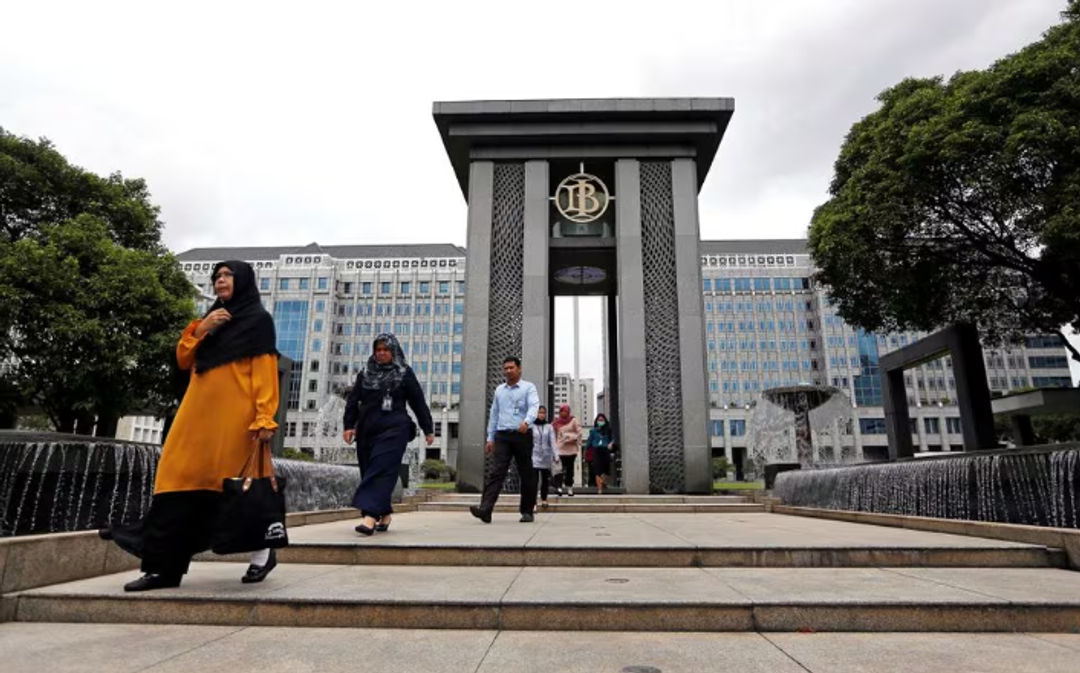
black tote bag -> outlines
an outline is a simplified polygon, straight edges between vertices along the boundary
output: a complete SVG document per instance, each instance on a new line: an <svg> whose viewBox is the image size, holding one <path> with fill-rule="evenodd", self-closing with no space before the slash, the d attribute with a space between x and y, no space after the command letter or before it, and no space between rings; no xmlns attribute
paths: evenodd
<svg viewBox="0 0 1080 673"><path fill-rule="evenodd" d="M271 462L268 477L266 466L270 443L259 441L238 477L224 479L221 506L211 548L215 554L226 554L255 551L267 548L280 548L288 545L285 517L286 512L285 497L286 478L274 476ZM248 465L254 462L258 465L256 476L247 475ZM258 452L258 459L253 461L254 454Z"/></svg>

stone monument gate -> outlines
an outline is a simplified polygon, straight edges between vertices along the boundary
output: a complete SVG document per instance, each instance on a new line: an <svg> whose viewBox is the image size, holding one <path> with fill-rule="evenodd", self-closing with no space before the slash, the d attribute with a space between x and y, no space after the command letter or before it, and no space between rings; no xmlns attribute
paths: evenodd
<svg viewBox="0 0 1080 673"><path fill-rule="evenodd" d="M494 388L502 381L502 360L509 355L521 356L524 378L536 383L544 405L552 400L554 296L560 295L597 295L607 297L607 401L622 461L622 485L628 493L710 493L712 485L697 196L734 109L729 98L437 102L433 116L468 205L467 267L458 481L467 490L479 490L483 483L487 412Z"/></svg>

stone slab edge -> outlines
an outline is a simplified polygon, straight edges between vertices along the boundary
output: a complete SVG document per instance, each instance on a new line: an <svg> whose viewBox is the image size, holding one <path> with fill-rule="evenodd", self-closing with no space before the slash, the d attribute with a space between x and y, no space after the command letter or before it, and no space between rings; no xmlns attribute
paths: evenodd
<svg viewBox="0 0 1080 673"><path fill-rule="evenodd" d="M1069 568L1080 571L1080 529L1056 528L1007 523L944 519L904 515L874 513L781 505L772 505L773 513L829 519L868 524L904 528L916 530L994 539L1045 546L1047 548L1064 550Z"/></svg>
<svg viewBox="0 0 1080 673"><path fill-rule="evenodd" d="M67 532L0 538L0 596L21 590L115 573L137 568L140 560L122 551L115 544L100 539L96 531ZM287 516L287 526L294 528L306 525L355 518L357 514L355 508L290 513ZM415 502L397 505L396 511L415 511L417 506ZM8 611L0 606L0 622L4 621Z"/></svg>
<svg viewBox="0 0 1080 673"><path fill-rule="evenodd" d="M716 602L699 604L605 603L574 605L492 602L338 601L306 601L160 598L149 600L123 598L28 594L19 596L13 619L23 622L194 624L241 626L395 628L618 631L633 630L664 631L774 631L787 632L836 631L875 632L1017 632L1074 633L1080 620L1080 606L1069 604L961 604L881 602L762 604Z"/></svg>

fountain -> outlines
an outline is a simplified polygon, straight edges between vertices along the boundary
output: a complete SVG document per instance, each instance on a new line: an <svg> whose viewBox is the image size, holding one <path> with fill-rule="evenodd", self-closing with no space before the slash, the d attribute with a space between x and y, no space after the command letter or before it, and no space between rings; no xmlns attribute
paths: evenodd
<svg viewBox="0 0 1080 673"><path fill-rule="evenodd" d="M856 459L853 447L844 447L840 436L841 428L846 426L851 417L851 404L846 395L836 387L805 384L767 389L762 392L749 419L749 443L751 460L757 465L764 468L766 486L771 488L773 479L778 472L805 467L851 462Z"/></svg>
<svg viewBox="0 0 1080 673"><path fill-rule="evenodd" d="M149 507L160 449L157 445L63 434L0 431L0 536L92 529L115 523L130 523L144 516ZM288 479L287 504L290 512L345 507L349 505L358 480L355 468L274 458L275 471Z"/></svg>
<svg viewBox="0 0 1080 673"><path fill-rule="evenodd" d="M910 459L887 463L876 463L787 473L777 476L774 493L786 505L880 513L1061 527L1080 528L1080 508L1076 493L1080 480L1080 444L984 451Z"/></svg>
<svg viewBox="0 0 1080 673"><path fill-rule="evenodd" d="M356 446L352 445L345 445L342 440L345 400L336 395L332 395L320 408L317 415L314 440L314 455L317 462L352 466L357 464ZM421 435L410 443L406 450L402 465L407 467L407 472L401 476L407 476L409 488L404 490L406 494L413 494L417 491L422 480L421 459L421 443L423 439Z"/></svg>

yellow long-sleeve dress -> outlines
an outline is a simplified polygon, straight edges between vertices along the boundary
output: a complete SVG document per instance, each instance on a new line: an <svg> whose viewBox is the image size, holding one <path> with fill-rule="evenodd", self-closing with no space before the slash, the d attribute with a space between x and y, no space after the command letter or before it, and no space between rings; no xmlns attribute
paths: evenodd
<svg viewBox="0 0 1080 673"><path fill-rule="evenodd" d="M230 362L201 373L193 371L188 388L163 447L156 474L154 495L171 492L202 490L221 491L224 478L238 476L254 447L253 430L278 428L274 418L279 402L277 355L267 354ZM193 369L196 350L203 339L194 335L201 320L194 320L184 329L176 349L177 362L182 370Z"/></svg>

